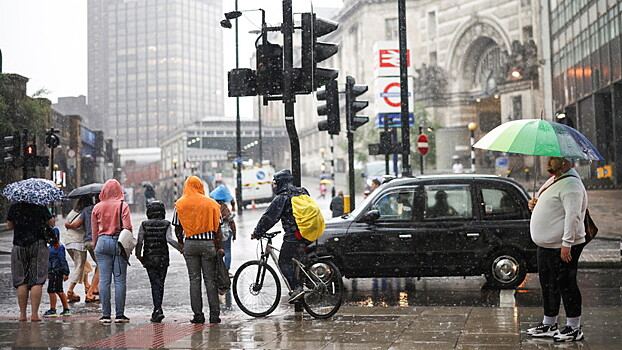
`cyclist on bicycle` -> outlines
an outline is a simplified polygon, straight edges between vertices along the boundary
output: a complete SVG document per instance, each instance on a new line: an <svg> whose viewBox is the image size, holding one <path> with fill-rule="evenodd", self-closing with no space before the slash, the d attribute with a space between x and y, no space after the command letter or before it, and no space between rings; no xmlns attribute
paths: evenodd
<svg viewBox="0 0 622 350"><path fill-rule="evenodd" d="M289 170L285 169L274 174L272 185L275 196L270 205L260 219L255 229L251 238L259 239L280 220L284 231L283 243L280 250L279 259L279 266L291 288L289 302L292 303L301 298L304 294L303 289L297 278L292 261L292 257L302 262L306 256L304 252L304 247L312 242L305 239L301 236L293 214L291 202L292 194L298 195L303 194L308 195L308 191L303 188L298 188L293 185L293 176Z"/></svg>

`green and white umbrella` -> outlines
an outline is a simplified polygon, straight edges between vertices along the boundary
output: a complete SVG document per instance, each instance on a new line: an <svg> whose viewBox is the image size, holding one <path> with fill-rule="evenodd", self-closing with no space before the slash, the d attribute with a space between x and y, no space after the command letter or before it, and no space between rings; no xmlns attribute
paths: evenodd
<svg viewBox="0 0 622 350"><path fill-rule="evenodd" d="M570 159L605 160L589 140L577 130L563 124L539 119L523 119L508 122L496 127L474 144L475 148L512 153L531 155L561 157Z"/></svg>

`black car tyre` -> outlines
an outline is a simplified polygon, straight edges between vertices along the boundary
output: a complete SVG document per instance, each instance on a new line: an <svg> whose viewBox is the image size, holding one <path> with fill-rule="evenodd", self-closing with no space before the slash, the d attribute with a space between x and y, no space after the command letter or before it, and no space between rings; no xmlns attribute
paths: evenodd
<svg viewBox="0 0 622 350"><path fill-rule="evenodd" d="M244 313L254 317L263 317L268 315L274 311L280 302L281 292L281 285L275 270L270 266L266 264L262 264L258 261L248 261L237 270L233 280L233 293L236 303Z"/></svg>
<svg viewBox="0 0 622 350"><path fill-rule="evenodd" d="M525 259L518 253L511 250L499 250L491 255L489 259L487 260L485 276L490 287L502 289L510 289L518 286L525 280L527 269Z"/></svg>

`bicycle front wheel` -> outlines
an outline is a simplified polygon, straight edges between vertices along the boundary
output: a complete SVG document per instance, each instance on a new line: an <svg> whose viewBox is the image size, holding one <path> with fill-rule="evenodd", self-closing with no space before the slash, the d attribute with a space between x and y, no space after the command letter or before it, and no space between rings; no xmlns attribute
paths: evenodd
<svg viewBox="0 0 622 350"><path fill-rule="evenodd" d="M308 267L308 272L316 282L312 281L307 277L305 277L305 292L303 300L303 306L308 313L315 318L322 319L328 318L332 316L337 312L341 305L343 300L343 292L344 288L341 274L337 267L330 261L325 260L313 263Z"/></svg>
<svg viewBox="0 0 622 350"><path fill-rule="evenodd" d="M274 311L280 302L281 292L281 287L280 282L274 269L270 266L266 264L260 264L260 261L248 261L241 266L236 272L233 281L233 293L236 303L244 313L254 317L263 317L268 315Z"/></svg>

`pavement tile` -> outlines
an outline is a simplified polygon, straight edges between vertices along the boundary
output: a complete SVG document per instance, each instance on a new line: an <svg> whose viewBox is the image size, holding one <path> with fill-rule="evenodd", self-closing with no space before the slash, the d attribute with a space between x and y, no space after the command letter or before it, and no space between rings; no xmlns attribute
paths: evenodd
<svg viewBox="0 0 622 350"><path fill-rule="evenodd" d="M520 337L518 334L496 333L462 333L458 340L458 345L500 345L498 344L507 345L511 345L515 348L520 348Z"/></svg>
<svg viewBox="0 0 622 350"><path fill-rule="evenodd" d="M396 341L399 342L418 342L416 343L425 342L440 342L444 343L449 342L456 343L461 334L460 329L456 329L444 331L439 328L435 331L403 332Z"/></svg>
<svg viewBox="0 0 622 350"><path fill-rule="evenodd" d="M389 333L385 332L375 332L371 333L346 333L342 334L334 340L337 343L391 343L395 341L399 336L401 332L393 332Z"/></svg>
<svg viewBox="0 0 622 350"><path fill-rule="evenodd" d="M455 348L455 342L436 342L426 341L408 342L399 340L389 346L389 350L411 350L415 349L436 350L449 350Z"/></svg>
<svg viewBox="0 0 622 350"><path fill-rule="evenodd" d="M392 343L331 343L321 349L323 350L382 350L389 349Z"/></svg>

